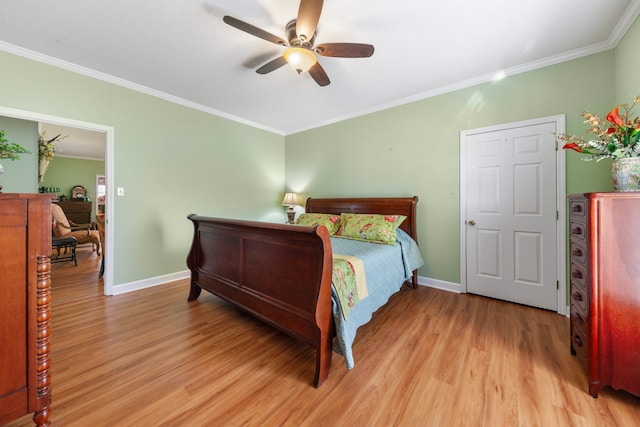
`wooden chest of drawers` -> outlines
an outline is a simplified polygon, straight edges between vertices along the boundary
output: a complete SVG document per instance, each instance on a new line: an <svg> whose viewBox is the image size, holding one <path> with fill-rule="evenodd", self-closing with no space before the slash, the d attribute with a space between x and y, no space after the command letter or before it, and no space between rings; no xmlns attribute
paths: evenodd
<svg viewBox="0 0 640 427"><path fill-rule="evenodd" d="M72 201L62 201L56 202L63 210L68 220L73 222L77 224L87 224L91 223L92 213L92 202L88 202L71 200Z"/></svg>
<svg viewBox="0 0 640 427"><path fill-rule="evenodd" d="M51 396L50 357L50 263L49 256L51 252L51 196L43 194L0 194L0 426L28 413L34 412L34 422L39 426L49 425Z"/></svg>
<svg viewBox="0 0 640 427"><path fill-rule="evenodd" d="M640 321L640 193L589 193L569 196L570 262L570 278L571 352L583 362L588 373L589 393L596 398L602 386L608 385L640 396L640 341L637 337Z"/></svg>

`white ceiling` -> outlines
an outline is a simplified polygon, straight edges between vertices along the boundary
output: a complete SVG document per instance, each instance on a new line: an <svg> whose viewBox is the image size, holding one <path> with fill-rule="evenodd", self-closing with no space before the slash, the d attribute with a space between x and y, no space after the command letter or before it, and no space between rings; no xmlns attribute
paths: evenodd
<svg viewBox="0 0 640 427"><path fill-rule="evenodd" d="M318 58L332 82L329 86L319 87L308 74L298 75L286 66L266 75L255 74L255 69L282 54L284 48L248 34L223 23L222 16L230 15L286 39L283 27L297 15L299 0L55 0L3 0L0 15L0 49L46 62L285 135L491 80L498 75L508 75L614 48L640 12L640 0L446 0L371 1L367 0L325 0L317 32L316 43L337 42L371 43L376 47L372 58Z"/></svg>
<svg viewBox="0 0 640 427"><path fill-rule="evenodd" d="M61 125L41 122L39 125L39 131L41 135L44 131L44 137L48 140L60 135L54 142L56 156L101 161L105 160L105 133L78 128L62 126Z"/></svg>

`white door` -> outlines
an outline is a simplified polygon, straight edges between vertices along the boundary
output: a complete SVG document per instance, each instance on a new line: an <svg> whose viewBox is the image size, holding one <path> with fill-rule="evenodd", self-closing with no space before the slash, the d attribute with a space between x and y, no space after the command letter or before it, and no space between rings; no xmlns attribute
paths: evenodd
<svg viewBox="0 0 640 427"><path fill-rule="evenodd" d="M466 135L462 144L464 160L465 194L466 212L461 212L465 221L466 247L466 292L557 311L558 307L557 272L557 238L556 147L554 133L559 131L555 122L514 127L507 125L502 129Z"/></svg>

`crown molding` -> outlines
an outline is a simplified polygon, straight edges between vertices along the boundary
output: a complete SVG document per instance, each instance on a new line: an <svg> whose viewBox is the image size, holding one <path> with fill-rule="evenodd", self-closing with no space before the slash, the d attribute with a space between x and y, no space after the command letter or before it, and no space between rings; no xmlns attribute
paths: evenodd
<svg viewBox="0 0 640 427"><path fill-rule="evenodd" d="M236 122L277 134L284 135L282 131L229 114L194 102L123 79L82 66L37 52L4 42L0 40L0 50L69 71L119 86L165 100L183 106L227 119Z"/></svg>

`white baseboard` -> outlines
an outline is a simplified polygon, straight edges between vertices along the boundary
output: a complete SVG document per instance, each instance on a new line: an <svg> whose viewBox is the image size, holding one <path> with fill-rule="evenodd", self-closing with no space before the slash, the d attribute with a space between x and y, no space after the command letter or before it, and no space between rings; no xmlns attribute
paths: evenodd
<svg viewBox="0 0 640 427"><path fill-rule="evenodd" d="M457 293L461 293L461 285L458 283L444 281L430 278L422 276L418 276L418 281L419 285L435 288L448 291Z"/></svg>
<svg viewBox="0 0 640 427"><path fill-rule="evenodd" d="M419 285L421 285L429 287L457 293L462 293L461 285L457 283L443 281L435 279L419 276L418 281ZM561 306L557 313L564 316L569 317L570 315L570 310L569 306Z"/></svg>
<svg viewBox="0 0 640 427"><path fill-rule="evenodd" d="M190 277L190 269L178 272L155 277L113 286L113 295L118 295L160 285L178 280L186 279Z"/></svg>
<svg viewBox="0 0 640 427"><path fill-rule="evenodd" d="M161 285L178 280L187 279L190 277L190 271L187 270L169 274L113 286L113 295L117 295L135 291L155 286ZM435 288L457 293L461 293L461 285L457 283L444 281L421 276L419 276L418 281L419 285Z"/></svg>

